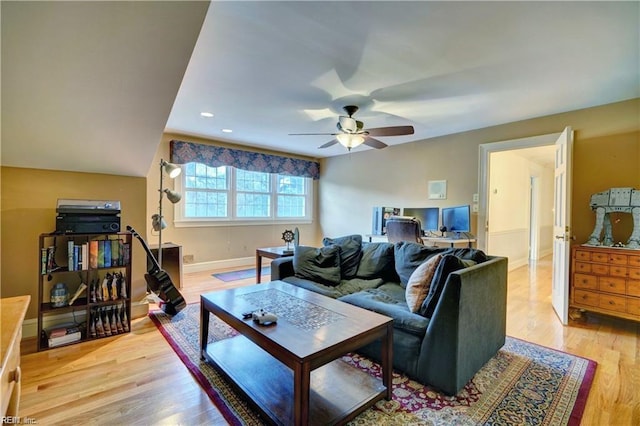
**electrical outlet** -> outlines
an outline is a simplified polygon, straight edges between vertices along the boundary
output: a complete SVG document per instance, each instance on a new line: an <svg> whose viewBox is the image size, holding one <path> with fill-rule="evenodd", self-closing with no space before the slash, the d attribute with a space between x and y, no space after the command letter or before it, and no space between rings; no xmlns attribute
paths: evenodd
<svg viewBox="0 0 640 426"><path fill-rule="evenodd" d="M478 204L476 203L475 202L472 206L472 212L478 212L479 208Z"/></svg>
<svg viewBox="0 0 640 426"><path fill-rule="evenodd" d="M479 200L479 194L475 193L474 193L472 197L472 201L475 203L477 203Z"/></svg>

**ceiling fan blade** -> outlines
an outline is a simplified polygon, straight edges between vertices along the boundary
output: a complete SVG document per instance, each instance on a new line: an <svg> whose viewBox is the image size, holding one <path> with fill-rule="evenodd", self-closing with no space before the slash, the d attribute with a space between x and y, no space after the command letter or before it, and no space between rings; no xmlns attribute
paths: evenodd
<svg viewBox="0 0 640 426"><path fill-rule="evenodd" d="M338 143L338 140L336 139L334 139L318 147L320 149L326 148L334 145Z"/></svg>
<svg viewBox="0 0 640 426"><path fill-rule="evenodd" d="M326 135L333 136L340 134L338 133L290 133L287 135L291 136L298 135L319 135L328 136Z"/></svg>
<svg viewBox="0 0 640 426"><path fill-rule="evenodd" d="M377 139L369 137L368 137L364 140L363 144L377 149L381 149L387 147L388 145L381 141Z"/></svg>
<svg viewBox="0 0 640 426"><path fill-rule="evenodd" d="M389 127L382 127L376 128L366 129L369 135L376 136L394 136L409 135L414 134L414 130L413 126L391 126Z"/></svg>

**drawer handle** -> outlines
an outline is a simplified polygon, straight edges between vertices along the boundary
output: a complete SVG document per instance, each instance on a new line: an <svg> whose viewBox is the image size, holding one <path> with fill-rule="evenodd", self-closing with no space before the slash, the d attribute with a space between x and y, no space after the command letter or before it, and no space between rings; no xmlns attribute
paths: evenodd
<svg viewBox="0 0 640 426"><path fill-rule="evenodd" d="M611 305L615 305L615 302L611 301L607 302Z"/></svg>

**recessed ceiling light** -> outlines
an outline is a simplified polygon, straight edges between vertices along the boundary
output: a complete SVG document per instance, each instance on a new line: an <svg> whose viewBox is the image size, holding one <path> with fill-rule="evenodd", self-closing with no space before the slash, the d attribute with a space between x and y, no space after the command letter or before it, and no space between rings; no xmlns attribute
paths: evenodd
<svg viewBox="0 0 640 426"><path fill-rule="evenodd" d="M228 129L224 128L225 129L221 129L222 132L227 133L232 133L232 129Z"/></svg>
<svg viewBox="0 0 640 426"><path fill-rule="evenodd" d="M200 115L204 117L210 118L214 116L214 114L209 112L201 112Z"/></svg>

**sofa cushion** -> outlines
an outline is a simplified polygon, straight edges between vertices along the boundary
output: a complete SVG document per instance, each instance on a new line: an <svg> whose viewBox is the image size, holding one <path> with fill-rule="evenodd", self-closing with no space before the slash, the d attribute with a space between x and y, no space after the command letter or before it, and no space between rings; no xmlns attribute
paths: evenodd
<svg viewBox="0 0 640 426"><path fill-rule="evenodd" d="M294 276L314 281L327 285L336 285L340 283L341 276L340 269L340 248L336 244L319 248L304 246L299 246L295 248L293 259Z"/></svg>
<svg viewBox="0 0 640 426"><path fill-rule="evenodd" d="M425 299L419 311L420 314L427 318L431 318L442 293L450 273L462 269L466 267L463 261L459 258L450 254L445 254L440 261L433 277L430 287L429 293Z"/></svg>
<svg viewBox="0 0 640 426"><path fill-rule="evenodd" d="M411 275L406 286L405 297L410 311L414 313L418 312L424 300L428 295L431 283L437 267L442 257L442 254L438 254L423 262Z"/></svg>
<svg viewBox="0 0 640 426"><path fill-rule="evenodd" d="M382 278L384 281L397 282L398 278L395 271L394 254L394 244L386 242L365 242L362 246L362 254L357 271L357 277L365 279Z"/></svg>
<svg viewBox="0 0 640 426"><path fill-rule="evenodd" d="M340 258L341 278L346 279L355 278L362 254L362 235L357 234L336 238L331 238L325 237L322 242L324 246L337 245L340 249Z"/></svg>
<svg viewBox="0 0 640 426"><path fill-rule="evenodd" d="M331 285L331 286L322 284L315 281L295 276L290 276L282 279L282 281L286 282L316 293L322 294L322 295L336 299L342 295L337 289L337 286Z"/></svg>
<svg viewBox="0 0 640 426"><path fill-rule="evenodd" d="M397 242L394 247L395 269L403 287L405 287L411 275L415 270L419 266L426 260L433 256L448 250L448 248L444 248L425 246L417 243L409 242Z"/></svg>
<svg viewBox="0 0 640 426"><path fill-rule="evenodd" d="M405 299L405 289L398 284L394 283L386 283L377 288L366 290L340 297L339 300L393 318L393 328L421 337L424 336L429 320L421 315L410 312Z"/></svg>
<svg viewBox="0 0 640 426"><path fill-rule="evenodd" d="M383 284L383 280L378 278L369 280L356 278L348 280L343 280L337 285L326 285L310 280L293 276L292 276L281 279L283 281L297 286L335 299L336 298L368 289L376 288Z"/></svg>
<svg viewBox="0 0 640 426"><path fill-rule="evenodd" d="M487 257L485 253L481 250L472 248L451 248L446 251L447 254L452 254L464 260L471 260L477 263L481 263L486 261Z"/></svg>

